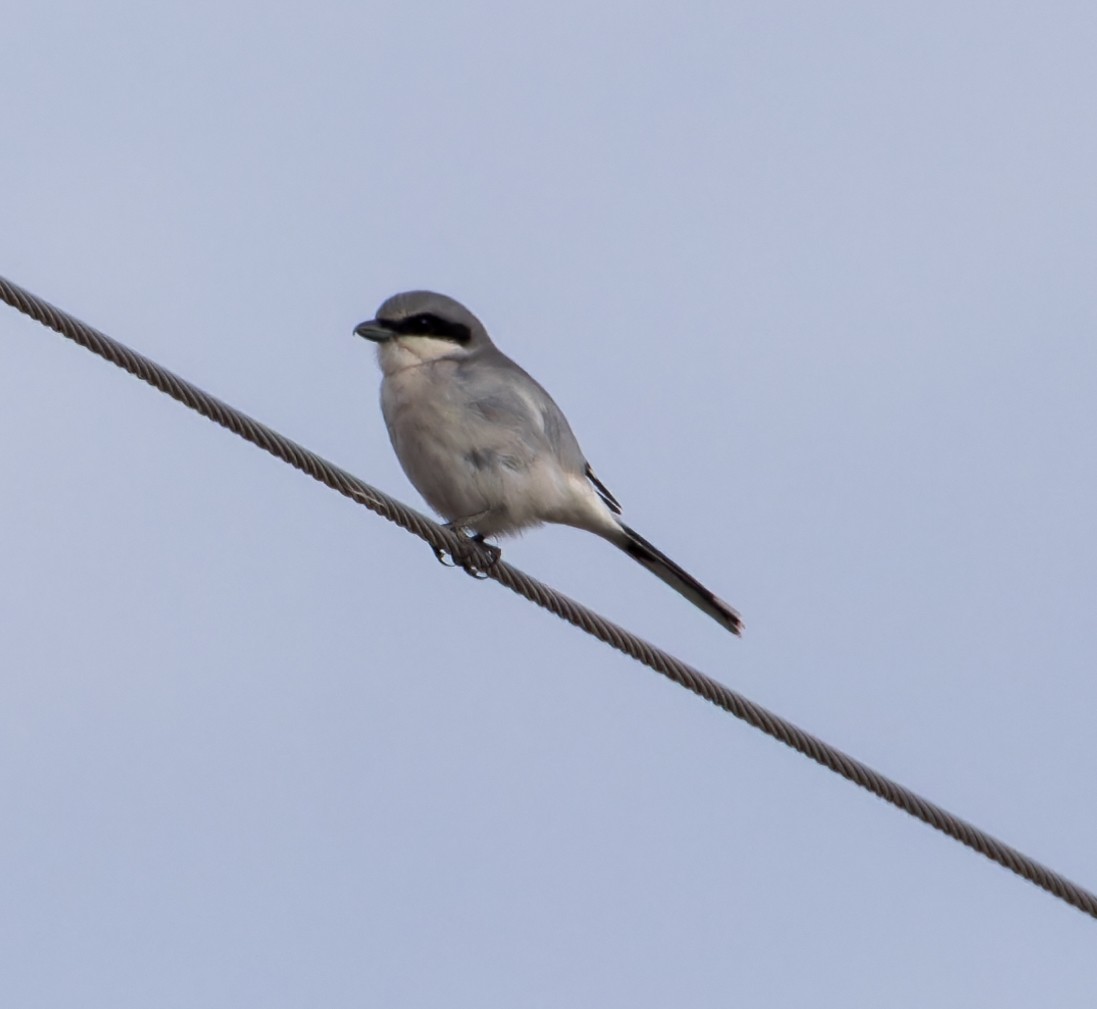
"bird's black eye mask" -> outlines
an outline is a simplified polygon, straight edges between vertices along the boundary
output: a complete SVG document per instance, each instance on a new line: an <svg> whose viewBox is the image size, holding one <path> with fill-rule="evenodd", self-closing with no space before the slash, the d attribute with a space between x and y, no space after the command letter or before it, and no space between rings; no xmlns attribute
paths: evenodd
<svg viewBox="0 0 1097 1009"><path fill-rule="evenodd" d="M462 345L468 343L471 338L471 332L468 326L462 323L444 319L433 313L420 313L397 320L377 320L383 327L395 334L407 336L420 336L446 340Z"/></svg>

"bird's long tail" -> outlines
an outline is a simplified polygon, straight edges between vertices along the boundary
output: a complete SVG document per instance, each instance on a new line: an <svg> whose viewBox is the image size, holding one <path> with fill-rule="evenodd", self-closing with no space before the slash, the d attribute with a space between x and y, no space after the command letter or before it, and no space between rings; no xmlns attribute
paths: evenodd
<svg viewBox="0 0 1097 1009"><path fill-rule="evenodd" d="M620 524L624 536L616 542L626 553L676 591L731 632L740 636L744 625L738 613L729 605L700 583L692 576L631 528Z"/></svg>

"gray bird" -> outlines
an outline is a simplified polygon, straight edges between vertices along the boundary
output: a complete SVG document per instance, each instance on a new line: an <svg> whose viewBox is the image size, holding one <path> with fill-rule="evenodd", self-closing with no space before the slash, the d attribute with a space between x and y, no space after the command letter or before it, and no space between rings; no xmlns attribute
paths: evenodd
<svg viewBox="0 0 1097 1009"><path fill-rule="evenodd" d="M424 290L393 295L379 307L376 318L356 326L355 333L377 343L382 373L381 406L393 448L406 475L430 506L454 528L475 534L477 538L506 536L547 522L585 529L613 543L727 629L740 635L743 624L737 612L618 518L622 508L586 460L564 414L548 394L531 376L497 349L479 319L454 299Z"/></svg>

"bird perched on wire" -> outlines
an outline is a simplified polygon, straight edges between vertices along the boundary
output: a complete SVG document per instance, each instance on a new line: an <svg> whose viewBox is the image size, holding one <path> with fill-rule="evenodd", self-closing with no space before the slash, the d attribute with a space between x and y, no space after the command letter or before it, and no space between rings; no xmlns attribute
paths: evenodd
<svg viewBox="0 0 1097 1009"><path fill-rule="evenodd" d="M621 520L621 506L588 464L564 414L541 385L496 347L479 319L455 299L430 291L412 291L391 296L379 308L375 318L357 325L354 333L377 343L382 374L381 405L393 448L406 475L430 506L447 520L451 528L473 534L475 539L504 536L546 523L557 523L589 531L611 542L731 632L740 635L743 624L737 612Z"/></svg>

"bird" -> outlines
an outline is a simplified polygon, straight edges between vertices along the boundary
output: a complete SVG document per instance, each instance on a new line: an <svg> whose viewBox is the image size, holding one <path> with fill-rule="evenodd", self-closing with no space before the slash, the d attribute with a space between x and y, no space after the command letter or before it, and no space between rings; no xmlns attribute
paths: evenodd
<svg viewBox="0 0 1097 1009"><path fill-rule="evenodd" d="M377 344L383 417L398 461L413 486L450 527L477 540L510 536L550 522L588 531L613 544L733 634L740 635L744 626L739 613L620 519L622 507L586 459L564 413L535 379L497 348L479 318L454 298L431 291L416 290L396 294L383 301L373 318L356 326L353 333Z"/></svg>

